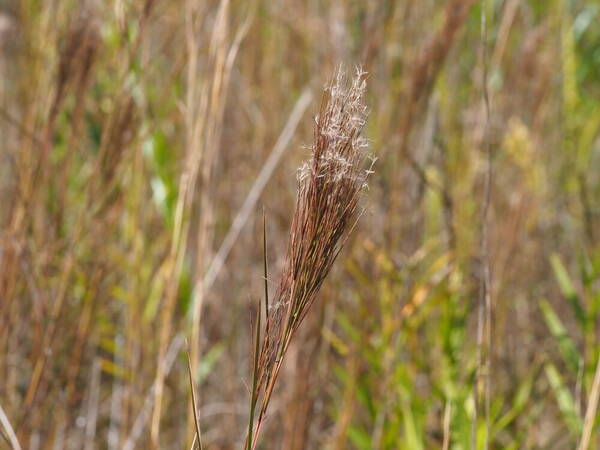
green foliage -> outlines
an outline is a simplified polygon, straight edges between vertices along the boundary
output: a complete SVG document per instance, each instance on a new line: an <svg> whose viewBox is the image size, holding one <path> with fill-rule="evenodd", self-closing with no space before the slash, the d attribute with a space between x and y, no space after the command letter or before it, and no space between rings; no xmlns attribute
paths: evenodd
<svg viewBox="0 0 600 450"><path fill-rule="evenodd" d="M583 428L583 415L573 396L572 391L569 387L568 381L576 381L577 385L583 385L586 396L590 394L592 387L591 382L599 355L600 347L597 341L595 327L599 311L597 306L599 290L596 282L600 273L584 252L579 262L580 271L579 294L575 283L557 255L551 256L551 261L560 290L571 306L574 315L576 319L582 344L578 344L569 334L566 327L549 302L542 300L540 304L547 325L558 346L564 363L568 370L563 378L554 364L549 362L545 364L544 369L561 414L563 420L575 438L581 435ZM583 352L577 349L583 347ZM584 305L583 299L587 300Z"/></svg>
<svg viewBox="0 0 600 450"><path fill-rule="evenodd" d="M565 384L563 379L554 365L549 362L544 368L546 376L554 393L559 409L566 424L574 435L579 435L582 430L582 421L575 403L573 396Z"/></svg>
<svg viewBox="0 0 600 450"><path fill-rule="evenodd" d="M567 366L572 373L577 373L581 363L582 359L573 342L568 335L565 327L558 316L547 301L543 300L539 303L548 327L553 337L557 340L562 356L564 359Z"/></svg>
<svg viewBox="0 0 600 450"><path fill-rule="evenodd" d="M169 227L172 227L174 222L174 210L177 197L176 170L176 155L167 138L163 133L157 131L147 139L143 144L144 155L148 161L151 169L154 175L151 180L151 184L154 202L161 213L165 218Z"/></svg>

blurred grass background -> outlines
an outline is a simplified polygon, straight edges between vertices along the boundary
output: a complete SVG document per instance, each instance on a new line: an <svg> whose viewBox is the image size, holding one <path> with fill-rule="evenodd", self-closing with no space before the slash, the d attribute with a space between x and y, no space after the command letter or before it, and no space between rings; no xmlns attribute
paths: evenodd
<svg viewBox="0 0 600 450"><path fill-rule="evenodd" d="M245 435L252 349L252 314L262 293L262 205L266 210L271 274L280 270L295 199L295 170L307 155L322 90L339 64L367 70L370 115L365 131L377 160L359 224L288 355L259 448L293 449L522 449L600 448L597 426L600 292L600 2L596 0L388 0L230 1L160 0L1 0L0 5L0 405L23 449L189 448L194 427L183 337L187 337L199 402L204 449L240 448ZM487 148L491 155L491 198L487 221L489 256L481 251ZM489 263L491 305L481 305L482 267ZM483 102L485 78L492 111L488 121ZM9 445L9 432L3 427L0 448Z"/></svg>

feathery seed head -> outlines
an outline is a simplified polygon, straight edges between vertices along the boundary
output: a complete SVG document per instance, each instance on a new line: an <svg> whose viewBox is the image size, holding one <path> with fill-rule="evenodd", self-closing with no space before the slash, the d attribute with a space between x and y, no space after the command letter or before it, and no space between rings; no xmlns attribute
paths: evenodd
<svg viewBox="0 0 600 450"><path fill-rule="evenodd" d="M372 164L365 169L367 141L361 134L368 112L362 100L366 89L365 73L358 67L353 78L348 80L341 66L335 73L332 83L326 87L320 111L315 119L314 138L310 158L298 169L298 195L289 238L285 264L278 286L276 297L271 307L273 314L272 330L279 339L288 340L296 329L312 305L317 293L347 238L356 218L360 194L372 172ZM272 353L270 360L276 358Z"/></svg>
<svg viewBox="0 0 600 450"><path fill-rule="evenodd" d="M340 67L334 75L333 82L326 88L320 111L315 119L314 138L310 158L297 170L298 194L288 242L286 258L274 300L267 311L265 331L257 356L255 370L255 384L252 394L252 410L260 398L260 410L256 426L256 433L249 432L248 448L254 448L279 371L290 341L311 307L322 284L344 244L355 222L360 194L365 187L373 165L365 169L367 141L361 134L367 115L367 110L362 101L366 87L365 73L357 68L355 77L349 81ZM250 431L254 427L251 418Z"/></svg>

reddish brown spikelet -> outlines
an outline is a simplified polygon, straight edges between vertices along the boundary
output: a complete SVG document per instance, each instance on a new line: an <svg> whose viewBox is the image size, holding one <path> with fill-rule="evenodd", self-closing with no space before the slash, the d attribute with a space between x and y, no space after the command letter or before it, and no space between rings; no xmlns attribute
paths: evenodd
<svg viewBox="0 0 600 450"><path fill-rule="evenodd" d="M328 88L319 114L316 120L311 158L298 171L298 196L287 249L286 260L273 308L277 311L282 310L291 313L290 324L295 330L312 304L318 291L343 245L355 219L360 194L370 172L363 169L367 144L361 133L367 114L366 107L361 103L365 87L364 74L360 71L348 87L342 70L338 70L333 85Z"/></svg>
<svg viewBox="0 0 600 450"><path fill-rule="evenodd" d="M257 390L252 395L256 400L262 395L260 402L261 406L254 436L255 443L284 356L292 337L311 307L322 284L348 237L357 218L360 196L371 170L365 168L367 141L361 134L367 115L367 110L362 101L366 85L364 73L358 68L353 80L348 80L340 68L336 73L330 86L326 88L320 111L315 120L314 140L310 158L298 171L298 195L287 248L286 258L274 301L270 307L267 319L266 332L260 347Z"/></svg>

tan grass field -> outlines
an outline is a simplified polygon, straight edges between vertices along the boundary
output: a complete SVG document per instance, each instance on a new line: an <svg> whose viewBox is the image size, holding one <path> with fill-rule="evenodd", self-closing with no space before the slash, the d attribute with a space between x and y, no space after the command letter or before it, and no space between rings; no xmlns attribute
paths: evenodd
<svg viewBox="0 0 600 450"><path fill-rule="evenodd" d="M600 1L596 0L105 0L0 0L0 449L234 449L337 450L600 449Z"/></svg>

